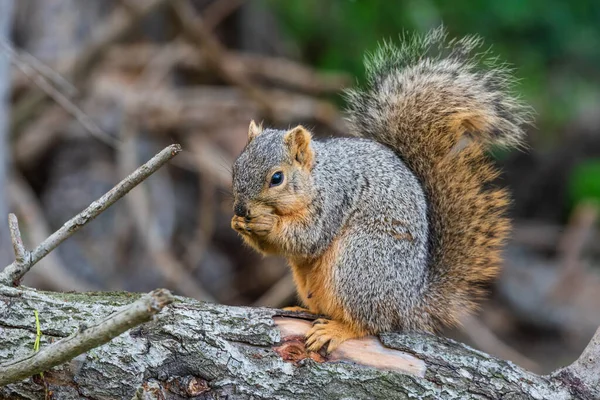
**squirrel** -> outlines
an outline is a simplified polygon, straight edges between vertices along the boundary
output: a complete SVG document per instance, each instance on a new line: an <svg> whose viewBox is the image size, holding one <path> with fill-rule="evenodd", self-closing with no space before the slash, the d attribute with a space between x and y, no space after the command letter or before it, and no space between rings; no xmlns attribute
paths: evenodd
<svg viewBox="0 0 600 400"><path fill-rule="evenodd" d="M474 311L488 284L498 274L502 248L511 224L505 214L510 199L507 191L491 183L500 174L485 153L490 146L520 147L524 136L523 125L530 123L531 109L513 94L514 80L506 66L498 64L487 52L473 54L483 41L475 35L449 41L443 26L423 36L415 35L398 45L385 41L375 53L365 58L367 81L364 87L346 91L348 119L352 137L316 140L304 126L283 130L264 128L251 121L247 144L233 165L234 216L230 223L247 244L264 254L284 255L291 267L298 295L306 308L290 308L327 316L316 320L306 335L307 350L332 352L345 340L391 331L439 332L440 327L458 325L461 316Z"/></svg>

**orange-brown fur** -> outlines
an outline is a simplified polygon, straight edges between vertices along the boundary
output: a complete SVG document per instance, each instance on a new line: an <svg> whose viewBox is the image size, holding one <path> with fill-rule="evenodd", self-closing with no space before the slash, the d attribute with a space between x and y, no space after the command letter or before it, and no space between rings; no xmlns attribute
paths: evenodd
<svg viewBox="0 0 600 400"><path fill-rule="evenodd" d="M288 257L300 298L310 312L327 315L330 320L318 320L306 336L309 350L317 350L328 343L327 351L331 351L345 340L397 327L433 331L445 326L458 324L461 316L474 310L488 283L497 275L501 259L501 247L509 232L510 225L505 213L509 200L506 190L487 186L498 176L498 172L484 153L491 144L514 146L519 144L524 134L520 125L529 121L528 109L510 93L511 77L503 67L477 71L477 57L467 57L480 43L476 38L447 42L443 30L435 30L423 39L417 37L407 45L396 47L386 43L367 65L367 89L348 91L349 120L352 134L386 145L394 151L417 179L427 202L427 210L406 217L409 224L416 226L422 221L427 221L427 248L417 255L425 255L421 264L413 260L415 276L422 270L423 285L403 286L388 286L388 291L399 287L402 294L411 297L409 313L402 314L402 321L395 320L396 314L372 309L381 319L372 318L369 297L355 291L351 285L341 294L333 282L333 270L338 264L347 230L343 227L326 249L320 248L318 256L311 257L290 250L296 228L316 226L310 211L311 195L290 197L286 188L263 190L252 205L252 216L234 218L231 225L242 234L247 243L265 253L276 253ZM314 155L310 149L310 135L300 126L285 133L285 142L295 162L290 168L308 173L314 162ZM422 236L394 229L408 224L404 221L393 221L391 225L381 224L392 237L418 244ZM351 275L367 279L370 289L384 285L379 276ZM338 152L335 156L318 160L332 167L340 161ZM432 45L447 53L447 57L429 57ZM261 128L252 123L249 130L249 141L260 134ZM354 304L353 318L338 297L345 297L346 304ZM361 301L361 305L347 301L348 297ZM374 192L374 196L386 196L386 191ZM336 276L354 270L336 270ZM481 58L490 65L484 54Z"/></svg>
<svg viewBox="0 0 600 400"><path fill-rule="evenodd" d="M309 350L318 351L325 343L329 343L326 351L331 352L345 340L364 336L368 333L350 318L349 313L344 310L336 296L332 281L333 269L338 259L340 241L344 237L340 235L323 254L316 258L290 258L289 260L297 290L298 295L306 308L298 307L287 308L292 311L308 311L315 314L327 315L331 320L320 319L315 322L314 326L307 334L307 343ZM306 207L298 207L294 211L284 215L262 214L260 210L261 204L254 204L252 210L259 214L249 221L237 216L232 219L232 227L239 232L248 244L264 253L276 253L286 255L282 250L286 248L286 240L291 236L286 232L294 224L301 224L310 222ZM263 229L264 225L269 228Z"/></svg>
<svg viewBox="0 0 600 400"><path fill-rule="evenodd" d="M399 148L407 164L423 182L434 218L430 220L432 232L444 246L433 246L433 263L444 266L447 271L444 282L438 282L426 303L425 310L434 317L434 325L429 328L436 331L440 326L458 325L460 316L472 312L476 307L477 302L485 293L483 285L495 277L499 270L501 247L510 231L510 221L503 215L510 199L505 189L491 188L484 190L482 186L498 177L498 172L485 154L483 144L475 139L466 143L465 147L454 153L454 148L465 133L492 126L493 117L475 109L457 115L452 119L427 126L426 130L407 136L397 135L398 139L406 137L409 141L405 142L398 140L395 147Z"/></svg>
<svg viewBox="0 0 600 400"><path fill-rule="evenodd" d="M336 295L336 289L333 285L332 277L333 269L338 262L339 248L343 235L340 235L322 255L317 258L305 260L299 259L291 259L290 264L299 297L308 310L313 313L327 315L330 319L318 319L311 330L307 334L307 345L309 350L317 351L328 342L327 352L331 352L347 339L365 336L367 332L354 321L344 309Z"/></svg>
<svg viewBox="0 0 600 400"><path fill-rule="evenodd" d="M425 311L434 317L433 325L422 327L427 330L435 330L441 325L457 325L461 313L467 313L475 307L475 302L484 292L478 283L485 283L497 274L500 257L500 247L509 230L509 221L501 215L508 202L507 192L500 189L481 190L482 185L494 179L498 174L484 154L483 146L476 141L467 142L465 147L456 152L452 151L466 131L487 125L486 116L470 112L461 114L441 125L429 125L429 131L411 137L411 141L403 150L407 164L421 178L435 215L432 230L441 236L444 245L443 249L434 249L434 262L446 265L451 272L454 266L461 269L460 274L449 272L445 282L436 289L426 303ZM320 257L312 259L288 258L300 299L310 312L329 316L335 323L318 322L306 337L312 338L312 349L322 346L324 338L330 338L329 352L344 340L370 334L351 318L335 296L335 289L332 285L332 269L337 262L341 234ZM287 195L268 187L266 183L261 196L249 204L253 217L245 218L236 216L232 220L232 227L239 232L247 243L264 254L294 255L286 252L291 229L297 224L311 224L311 215L306 207L311 199ZM290 174L292 168L309 168L299 163L292 166L283 165L278 168ZM402 240L412 240L411 234L392 233ZM468 260L471 264L467 269L459 260ZM302 159L312 163L312 153ZM300 139L296 148L308 144ZM404 225L402 221L393 221L393 225ZM462 121L459 117L471 118Z"/></svg>

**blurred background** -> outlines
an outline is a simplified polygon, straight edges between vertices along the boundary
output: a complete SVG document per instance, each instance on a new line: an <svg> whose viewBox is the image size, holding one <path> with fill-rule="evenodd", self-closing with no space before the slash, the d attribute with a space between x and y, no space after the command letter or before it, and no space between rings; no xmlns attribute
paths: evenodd
<svg viewBox="0 0 600 400"><path fill-rule="evenodd" d="M492 154L503 171L501 184L509 186L513 194L514 233L506 251L505 268L478 316L464 320L464 327L444 334L539 373L548 372L577 358L600 323L600 244L598 226L600 179L600 2L593 0L467 1L301 0L0 0L0 220L12 211L18 215L26 244L30 249L164 147L174 142L183 144L184 152L39 263L26 277L25 284L45 290L147 290L166 286L178 294L225 304L283 306L295 303L294 287L283 259L263 258L246 247L228 225L233 212L230 191L230 166L245 144L250 119L281 128L303 123L320 137L345 134L341 90L363 79L362 56L384 39L397 39L401 31L425 32L443 22L451 36L479 33L498 56L513 65L520 80L519 93L536 111L536 125L528 128L528 149ZM0 267L14 261L5 221L0 224Z"/></svg>

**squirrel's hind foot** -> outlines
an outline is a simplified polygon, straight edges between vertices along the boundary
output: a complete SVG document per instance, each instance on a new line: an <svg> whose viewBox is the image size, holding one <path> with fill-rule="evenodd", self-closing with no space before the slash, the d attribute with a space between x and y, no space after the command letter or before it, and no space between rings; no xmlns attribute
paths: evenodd
<svg viewBox="0 0 600 400"><path fill-rule="evenodd" d="M316 352L326 345L326 353L331 353L344 342L349 339L359 338L365 336L365 333L343 322L321 318L314 321L313 326L306 334L306 346L308 350Z"/></svg>

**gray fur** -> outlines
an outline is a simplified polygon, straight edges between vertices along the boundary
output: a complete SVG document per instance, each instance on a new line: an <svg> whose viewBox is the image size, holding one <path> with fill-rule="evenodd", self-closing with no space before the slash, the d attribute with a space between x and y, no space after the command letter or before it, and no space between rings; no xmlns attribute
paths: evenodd
<svg viewBox="0 0 600 400"><path fill-rule="evenodd" d="M283 137L285 131L267 129L256 139L251 141L237 159L233 166L233 191L237 199L242 201L255 198L262 188L265 177L271 167L283 163L291 163L291 160L283 145Z"/></svg>
<svg viewBox="0 0 600 400"><path fill-rule="evenodd" d="M312 140L311 144L316 160L311 176L310 186L302 189L312 192L311 212L314 217L309 226L294 226L287 255L303 258L316 257L323 253L340 233L344 231L339 262L334 268L334 285L343 307L366 326L377 331L410 328L402 325L402 321L415 319L406 317L418 304L426 287L428 226L426 213L427 205L422 188L414 175L391 149L375 141L355 138L338 138L325 141ZM233 186L235 198L256 196L272 167L290 161L282 138L286 131L267 130L249 143L234 165ZM386 278L373 280L373 275Z"/></svg>
<svg viewBox="0 0 600 400"><path fill-rule="evenodd" d="M291 177L295 193L309 199L309 222L289 225L281 253L294 260L310 261L327 250L335 239L341 241L331 287L351 321L360 325L369 333L403 329L434 330L439 324L456 324L458 314L472 309L482 282L488 282L497 269L496 261L502 236L506 234L509 224L502 216L505 208L504 191L487 190L483 185L495 177L492 166L474 151L459 159L455 151L459 136L466 134L486 146L492 143L507 146L519 145L524 135L521 125L530 121L532 112L512 92L514 80L506 66L498 64L487 52L472 54L483 43L476 36L447 41L444 29L440 28L425 36L414 36L398 46L387 43L366 60L368 82L365 88L347 91L351 133L359 137L311 142L315 163L309 178ZM235 163L233 188L237 203L251 200L259 194L272 167L292 162L284 144L285 131L266 130L251 141ZM457 157L452 165L448 157Z"/></svg>

